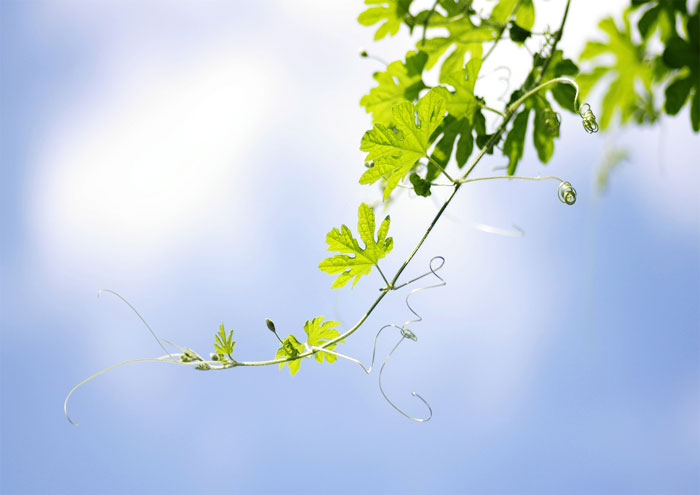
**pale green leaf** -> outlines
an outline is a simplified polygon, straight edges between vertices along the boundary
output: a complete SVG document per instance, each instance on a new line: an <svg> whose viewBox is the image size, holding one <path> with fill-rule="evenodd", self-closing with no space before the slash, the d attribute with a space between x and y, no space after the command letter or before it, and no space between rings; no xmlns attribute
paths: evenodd
<svg viewBox="0 0 700 495"><path fill-rule="evenodd" d="M323 323L323 317L319 316L305 323L304 330L307 335L307 344L310 346L320 346L340 335L336 327L341 323L329 320ZM324 358L329 363L336 361L337 356L333 354L320 351L315 354L315 359L319 362L323 362ZM326 348L332 351L337 345L333 344Z"/></svg>
<svg viewBox="0 0 700 495"><path fill-rule="evenodd" d="M387 215L378 229L376 241L374 237L375 223L374 210L362 202L358 211L358 231L365 247L361 247L347 226L342 225L340 229L334 228L326 236L328 251L340 253L325 259L319 264L319 268L326 273L339 275L332 285L332 289L342 287L349 281L354 278L353 287L362 276L369 274L373 266L377 266L378 261L386 256L393 249L393 239L387 237L391 217Z"/></svg>
<svg viewBox="0 0 700 495"><path fill-rule="evenodd" d="M379 40L388 35L392 36L396 34L408 12L412 0L365 0L365 5L372 6L359 15L358 21L361 25L370 26L381 23L375 34L374 39Z"/></svg>
<svg viewBox="0 0 700 495"><path fill-rule="evenodd" d="M385 72L377 72L373 76L379 85L371 89L368 94L362 97L360 104L365 107L367 113L371 113L373 123L379 123L389 126L393 125L392 116L392 109L393 105L407 100L411 102L418 98L419 93L425 86L421 78L422 70L427 60L427 54L420 52L409 52L406 57L406 62L396 61L389 64Z"/></svg>

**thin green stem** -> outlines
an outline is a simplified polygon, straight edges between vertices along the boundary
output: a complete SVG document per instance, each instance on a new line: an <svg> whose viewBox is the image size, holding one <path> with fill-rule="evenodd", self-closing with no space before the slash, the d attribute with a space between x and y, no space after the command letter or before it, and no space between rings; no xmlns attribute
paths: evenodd
<svg viewBox="0 0 700 495"><path fill-rule="evenodd" d="M494 43L490 48L486 55L482 59L482 65L495 49L498 44L502 38L509 21L513 15L515 15L517 11L520 6L521 0L518 0L514 6L511 12L508 16L505 23L501 27L499 31L498 35Z"/></svg>
<svg viewBox="0 0 700 495"><path fill-rule="evenodd" d="M428 27L429 21L433 14L439 2L439 0L435 0L435 1L432 7L426 17L424 23L423 27L423 31L421 43L421 47L425 42L427 29Z"/></svg>
<svg viewBox="0 0 700 495"><path fill-rule="evenodd" d="M565 182L564 180L558 177L554 176L538 176L534 177L522 176L489 176L487 177L480 177L468 179L461 180L460 183L464 184L464 183L480 181L488 180L501 179L509 179L524 180L535 181L552 180L556 180L560 182Z"/></svg>
<svg viewBox="0 0 700 495"><path fill-rule="evenodd" d="M477 101L477 103L480 107L481 108L485 110L490 111L497 114L502 117L505 117L505 114L502 112L498 110L481 103Z"/></svg>
<svg viewBox="0 0 700 495"><path fill-rule="evenodd" d="M385 283L387 287L387 289L391 289L391 286L388 280L382 271L377 263L375 266Z"/></svg>
<svg viewBox="0 0 700 495"><path fill-rule="evenodd" d="M442 172L452 183L456 182L446 171L442 165L440 165L437 161L426 155L426 158Z"/></svg>

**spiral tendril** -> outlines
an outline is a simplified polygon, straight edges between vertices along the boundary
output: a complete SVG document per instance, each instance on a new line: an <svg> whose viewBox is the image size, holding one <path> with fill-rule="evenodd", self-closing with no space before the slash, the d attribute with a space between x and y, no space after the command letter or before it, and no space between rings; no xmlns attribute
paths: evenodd
<svg viewBox="0 0 700 495"><path fill-rule="evenodd" d="M431 275L435 276L440 282L432 285L412 289L406 296L405 303L409 310L415 317L404 322L402 326L394 324L388 324L381 327L375 336L370 364L368 368L357 359L329 349L313 346L308 348L312 350L332 354L336 356L358 364L366 374L370 374L374 366L376 355L376 350L379 337L386 328L394 328L400 331L401 336L390 352L386 356L380 368L378 382L381 394L388 403L401 414L407 418L417 422L426 422L432 418L432 409L429 403L418 393L412 392L412 396L418 398L429 409L426 417L420 418L410 415L400 408L389 398L384 389L382 382L383 371L391 356L404 340L417 341L417 336L407 327L412 323L419 323L422 319L409 302L409 298L414 294L421 291L439 287L446 285L445 280L436 273L440 269L444 266L445 260L441 255L431 258L429 265L429 271L394 288L396 290Z"/></svg>
<svg viewBox="0 0 700 495"><path fill-rule="evenodd" d="M580 106L579 113L582 118L582 123L585 130L589 133L594 133L598 132L599 128L596 118L588 103L585 103Z"/></svg>
<svg viewBox="0 0 700 495"><path fill-rule="evenodd" d="M562 181L558 188L558 196L560 201L568 205L573 205L576 201L576 191L573 187L570 182L566 181Z"/></svg>

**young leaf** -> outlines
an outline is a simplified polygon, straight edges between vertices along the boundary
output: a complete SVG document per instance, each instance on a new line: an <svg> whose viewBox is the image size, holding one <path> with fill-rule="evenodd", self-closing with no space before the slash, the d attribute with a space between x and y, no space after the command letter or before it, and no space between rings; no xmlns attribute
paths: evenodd
<svg viewBox="0 0 700 495"><path fill-rule="evenodd" d="M305 346L296 339L294 335L290 334L283 342L282 346L276 351L275 359L284 358L295 358L306 350ZM300 369L301 359L294 359L280 363L280 370L286 365L288 365L292 376Z"/></svg>
<svg viewBox="0 0 700 495"><path fill-rule="evenodd" d="M219 330L218 334L216 335L214 347L218 356L222 358L229 356L233 353L235 343L232 339L233 331L232 329L227 336L224 328L224 324L222 323Z"/></svg>
<svg viewBox="0 0 700 495"><path fill-rule="evenodd" d="M531 32L528 30L523 28L513 21L511 21L510 25L509 34L511 40L517 43L522 43L526 40L531 36Z"/></svg>
<svg viewBox="0 0 700 495"><path fill-rule="evenodd" d="M366 160L374 163L360 178L360 184L371 184L384 177L387 181L383 196L385 201L397 185L412 169L418 159L427 156L431 143L430 139L433 133L443 120L446 109L445 100L438 88L430 91L417 102L416 106L409 102L403 102L395 105L392 109L392 119L397 128L391 129L381 124L375 124L373 129L366 132L362 139L361 150L368 152ZM419 123L416 124L416 113Z"/></svg>
<svg viewBox="0 0 700 495"><path fill-rule="evenodd" d="M375 40L379 40L388 35L392 36L396 34L405 18L408 14L410 5L413 0L365 0L365 4L370 6L375 5L379 5L367 9L359 15L358 21L361 25L370 26L378 23L382 23L377 30L374 37Z"/></svg>
<svg viewBox="0 0 700 495"><path fill-rule="evenodd" d="M341 323L334 321L330 321L323 322L324 317L320 316L305 323L304 330L307 335L307 344L310 346L320 346L330 340L334 339L340 335L336 327ZM337 358L336 355L320 351L315 354L315 358L318 362L322 363L324 359L329 363L335 362ZM333 344L326 348L332 351L337 345Z"/></svg>
<svg viewBox="0 0 700 495"><path fill-rule="evenodd" d="M359 206L358 217L358 232L365 245L363 250L347 226L342 225L340 230L336 228L332 229L326 236L326 241L328 245L328 251L336 251L341 253L325 259L319 264L319 268L323 271L330 274L340 274L332 284L332 288L337 288L345 286L349 280L354 277L353 286L357 283L361 276L369 274L373 266L377 266L377 262L388 254L393 249L393 239L387 237L391 217L386 216L380 226L375 241L375 218L374 211L367 205L363 203Z"/></svg>
<svg viewBox="0 0 700 495"><path fill-rule="evenodd" d="M427 197L431 195L431 191L430 190L431 186L431 182L423 179L416 173L412 173L409 177L410 182L413 186L415 192L418 196Z"/></svg>
<svg viewBox="0 0 700 495"><path fill-rule="evenodd" d="M409 52L406 57L406 62L396 61L388 65L386 72L377 72L373 76L379 85L371 89L368 94L363 96L359 104L364 106L367 112L372 114L372 120L374 124L380 123L389 126L393 125L392 116L392 106L405 100L414 101L425 86L421 78L422 71L427 59L427 54L420 52Z"/></svg>

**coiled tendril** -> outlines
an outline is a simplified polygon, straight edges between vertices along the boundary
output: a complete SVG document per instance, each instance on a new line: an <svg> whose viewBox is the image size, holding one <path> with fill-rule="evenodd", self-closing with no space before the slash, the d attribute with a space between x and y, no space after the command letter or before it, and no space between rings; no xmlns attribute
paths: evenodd
<svg viewBox="0 0 700 495"><path fill-rule="evenodd" d="M576 191L573 187L570 182L564 181L559 184L558 190L558 196L560 201L568 205L573 205L576 201Z"/></svg>
<svg viewBox="0 0 700 495"><path fill-rule="evenodd" d="M580 106L579 113L583 120L583 126L587 133L594 133L598 132L599 128L596 118L590 107L590 104L585 103Z"/></svg>

